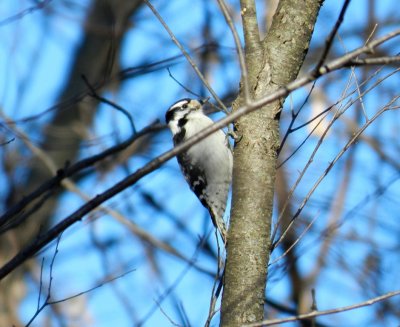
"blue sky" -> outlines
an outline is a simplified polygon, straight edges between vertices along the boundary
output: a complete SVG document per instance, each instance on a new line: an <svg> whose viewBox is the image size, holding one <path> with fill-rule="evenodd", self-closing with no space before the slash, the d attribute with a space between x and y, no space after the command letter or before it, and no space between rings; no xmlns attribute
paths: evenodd
<svg viewBox="0 0 400 327"><path fill-rule="evenodd" d="M146 326L169 324L165 314L177 320L174 298L181 303L191 323L202 326L206 318L213 280L174 258L160 251L152 252L123 226L107 215L98 213L94 222L87 218L63 233L53 271L53 298L60 298L81 292L98 284L107 273L119 275L130 269L136 269L111 285L106 285L82 297L88 306L94 326L133 326L129 307L124 307L116 295L122 293L134 308L135 318L140 321L153 307L157 299L176 279L180 279L171 296L161 303L163 311L157 308L147 321ZM38 10L2 26L3 20L33 5L28 1L7 1L0 12L0 108L8 117L18 120L43 112L54 104L65 82L75 52L82 36L82 24L88 1L72 7L56 1L50 3L51 14ZM119 211L154 236L169 241L189 259L196 253L196 245L182 233L177 232L172 216L185 223L193 234L202 235L212 229L207 215L180 175L176 161L172 160L106 204ZM334 259L346 254L344 261L351 261L367 255L371 246L364 238L372 232L375 244L385 245L390 249L398 245L398 235L388 232L391 226L397 228L399 204L395 196L400 190L400 183L394 182L383 197L370 202L340 228L341 241L329 256ZM141 129L156 119L163 121L165 111L172 102L187 95L164 69L156 72L126 80L117 93L106 93L108 97L132 113L137 128ZM147 8L142 8L132 21L133 27L124 40L121 56L122 68L139 66L146 59L153 63L180 54L160 24ZM352 175L343 212L349 211L375 191L378 185L385 185L399 174L390 165L383 163L372 149L361 142L357 145L354 164L358 171ZM304 210L305 216L318 217L313 229L299 246L299 267L305 275L314 264L319 248L315 243L326 224L329 214L324 208L329 205L343 177L342 160L320 185ZM202 45L201 30L203 1L174 1L166 5L159 1L153 2L178 38L189 50ZM357 262L352 279L348 273L343 279L343 266L335 266L326 271L316 286L319 309L325 309L351 304L368 299L361 295L363 286L357 282L357 271L362 268ZM210 69L210 82L220 96L238 85L240 75L232 38L215 6L211 5L211 26L227 62L224 66L214 64ZM114 134L123 139L130 134L129 124L124 116L102 104L92 128L91 146L82 150L81 157L94 154L115 142ZM327 138L296 193L294 205L299 204L315 181L348 140L345 121L338 121L332 129L333 136ZM334 46L334 54L342 54L363 44L365 37L349 32L365 23L366 0L353 0ZM390 111L368 129L364 135L382 138L382 148L394 158L398 157L398 115ZM326 0L318 20L311 49L311 55L328 35L340 10L337 0ZM109 175L88 177L79 184L82 191L92 196L98 194L126 176L125 167L117 167ZM334 103L345 90L351 71L334 73L321 84L328 104ZM128 161L129 173L141 167L152 158L172 147L171 135L164 130L149 152ZM312 137L284 168L292 173L287 176L292 186L318 142L318 137ZM369 318L369 307L320 320L330 325L358 325ZM174 77L197 92L201 92L201 86L188 64L182 59L170 67ZM271 297L284 302L288 295L288 283L279 267L274 267L269 277L274 280L268 287ZM394 285L392 266L400 262L398 254L378 248L386 273L379 283L388 292ZM56 222L84 203L78 196L69 194L63 197L55 216ZM28 295L20 310L22 318L28 320L36 310L37 284L31 281ZM372 93L364 98L365 110L371 115L394 95ZM50 112L36 121L16 125L38 142L38 128L51 118ZM375 9L377 19L395 16L390 11L396 2L387 0ZM149 207L141 192L149 192L168 212L161 213ZM196 261L201 267L215 271L215 261L200 253ZM299 144L308 134L307 128L290 135L291 145ZM103 255L93 246L93 239L103 242L114 242ZM294 106L302 103L307 90L301 90L293 94ZM400 82L397 74L384 81L389 89ZM46 273L54 250L54 243L45 253ZM286 101L282 129L288 124L290 101ZM308 106L299 117L299 124L311 118ZM378 26L376 35L381 35L389 29ZM350 110L343 116L353 120L355 113ZM375 80L383 77L393 68L386 68ZM150 251L157 266L148 263ZM350 235L358 240L351 243L345 239ZM37 326L41 324L43 314L38 317ZM381 225L381 219L390 227ZM392 54L400 51L393 48Z"/></svg>

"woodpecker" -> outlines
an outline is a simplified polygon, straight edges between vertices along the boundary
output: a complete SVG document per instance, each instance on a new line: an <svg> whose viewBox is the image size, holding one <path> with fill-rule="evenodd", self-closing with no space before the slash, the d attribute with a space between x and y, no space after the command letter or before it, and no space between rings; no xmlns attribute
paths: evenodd
<svg viewBox="0 0 400 327"><path fill-rule="evenodd" d="M218 130L204 139L197 143L181 154L177 155L177 159L181 170L190 188L209 212L214 225L218 230L224 243L226 244L227 234L227 228L223 217L225 212L228 194L232 178L233 157L231 149L228 142L228 138L222 130ZM203 109L203 101L186 98L175 102L166 112L166 122L172 133L174 145L178 145L186 141L186 140L214 123L211 119L204 114Z"/></svg>

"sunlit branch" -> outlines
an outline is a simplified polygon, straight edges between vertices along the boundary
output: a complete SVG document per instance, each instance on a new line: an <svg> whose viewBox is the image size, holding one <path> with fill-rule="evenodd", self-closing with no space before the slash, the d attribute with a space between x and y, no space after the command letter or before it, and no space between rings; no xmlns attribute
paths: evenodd
<svg viewBox="0 0 400 327"><path fill-rule="evenodd" d="M387 56L383 57L369 58L363 59L359 59L359 58L351 60L348 64L344 65L347 67L356 66L377 65L385 65L395 63L399 63L400 61L400 56L396 56L390 57Z"/></svg>
<svg viewBox="0 0 400 327"><path fill-rule="evenodd" d="M375 304L375 303L383 301L388 299L392 297L400 295L400 290L395 291L391 292L385 294L354 305L346 306L334 309L315 311L305 314L298 315L296 316L279 319L264 320L264 321L252 324L244 325L247 327L270 326L277 325L289 322L298 321L321 316L326 315L335 314L356 309Z"/></svg>

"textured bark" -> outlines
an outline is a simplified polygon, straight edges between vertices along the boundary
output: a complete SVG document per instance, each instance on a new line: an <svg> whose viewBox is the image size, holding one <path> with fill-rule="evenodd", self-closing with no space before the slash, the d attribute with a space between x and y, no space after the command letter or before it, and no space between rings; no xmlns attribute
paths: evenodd
<svg viewBox="0 0 400 327"><path fill-rule="evenodd" d="M233 191L230 229L229 229L224 291L222 301L221 326L240 326L244 324L263 320L267 267L269 257L271 220L272 216L276 170L277 152L279 145L279 115L284 99L267 105L261 109L239 119L235 125L241 139L236 145L234 154ZM257 99L272 92L296 78L307 52L314 26L322 1L318 0L281 0L275 13L271 27L264 40L258 41L258 30L254 29L255 15L255 7L253 1L242 0L241 5L245 39L246 60L252 98ZM234 109L244 104L242 90L234 105Z"/></svg>
<svg viewBox="0 0 400 327"><path fill-rule="evenodd" d="M85 22L85 34L81 45L78 49L70 74L58 100L61 104L57 109L51 122L44 128L42 148L58 168L63 168L67 162L73 161L78 154L82 140L85 138L85 131L92 123L97 105L96 101L80 101L73 99L87 91L87 87L82 78L83 74L93 86L101 82L117 69L116 63L122 38L129 27L129 19L133 12L142 4L142 0L130 1L121 0L113 1L95 0ZM46 201L44 205L17 228L1 235L0 242L1 251L0 258L0 264L5 262L19 251L23 246L27 244L49 225L52 216L58 202L58 194L56 193ZM25 294L25 289L23 273L29 270L29 266L25 265L3 280L0 286L0 326L20 325L17 313L19 304ZM51 176L50 172L39 158L32 158L26 182L10 195L8 205L11 205Z"/></svg>

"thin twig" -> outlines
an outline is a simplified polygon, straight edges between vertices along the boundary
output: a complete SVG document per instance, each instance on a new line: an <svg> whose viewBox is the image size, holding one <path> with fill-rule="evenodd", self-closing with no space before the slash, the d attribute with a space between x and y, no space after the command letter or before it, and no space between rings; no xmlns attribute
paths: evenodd
<svg viewBox="0 0 400 327"><path fill-rule="evenodd" d="M95 89L89 82L86 76L82 74L82 78L84 82L89 89L89 96L90 96L100 101L109 105L122 113L128 118L132 131L133 135L137 133L133 119L131 115L127 110L115 103L101 96L97 93Z"/></svg>
<svg viewBox="0 0 400 327"><path fill-rule="evenodd" d="M269 265L270 266L276 263L286 256L300 241L303 237L309 230L315 222L316 220L319 216L319 214L317 214L296 239L286 250L284 253L277 258L270 262Z"/></svg>
<svg viewBox="0 0 400 327"><path fill-rule="evenodd" d="M244 93L244 104L248 104L251 100L251 97L249 89L248 73L244 55L240 39L236 29L233 23L232 17L226 4L224 0L217 0L222 12L234 38L235 45L239 60L239 64L241 69L241 79L243 87Z"/></svg>
<svg viewBox="0 0 400 327"><path fill-rule="evenodd" d="M149 8L160 22L169 35L170 35L171 39L179 49L185 57L192 67L202 82L209 91L220 107L227 113L229 112L224 104L207 81L199 69L183 46L176 37L159 13L152 4L147 0L143 0Z"/></svg>
<svg viewBox="0 0 400 327"><path fill-rule="evenodd" d="M196 94L180 82L173 76L170 70L170 68L167 68L167 72L168 71L170 77L181 87L187 92L199 98L201 97L197 94Z"/></svg>
<svg viewBox="0 0 400 327"><path fill-rule="evenodd" d="M274 226L271 239L274 240L276 235L278 231L277 227L279 226L282 216L286 209L289 204L289 201L293 194L306 172L312 161L326 134L331 127L337 117L333 117L319 141L308 162L293 186L290 191L288 197ZM310 132L306 137L300 144L278 167L279 168L286 162L304 145L307 140L322 121L324 119L322 118L318 123ZM381 83L383 80L388 78L398 72L396 69L395 71L387 75L384 79L380 79L377 83L374 83L359 96L363 96L375 88L377 84ZM355 100L349 101L346 105L342 110L340 114L342 114L359 99L357 97ZM301 125L291 130L293 132L309 124L313 119L312 120ZM344 99L358 90L356 89L347 95ZM276 247L277 243L273 243L272 249ZM330 111L331 107L330 107L322 113L325 113L329 109ZM333 105L334 107L339 101ZM372 76L376 76L377 72L376 73Z"/></svg>
<svg viewBox="0 0 400 327"><path fill-rule="evenodd" d="M70 300L81 296L92 291L102 287L103 286L116 280L126 276L127 275L137 270L135 269L131 269L121 274L111 278L109 278L95 286L75 294L64 298L63 299L50 301L47 303L50 305L56 304Z"/></svg>
<svg viewBox="0 0 400 327"><path fill-rule="evenodd" d="M205 323L205 327L209 327L214 316L214 315L219 311L215 310L215 306L220 293L222 287L223 275L222 276L220 280L220 262L222 262L222 259L220 255L220 248L217 229L215 229L215 235L217 242L217 272L215 276L213 285L212 289L208 315ZM225 266L223 270L224 272L225 270ZM217 285L218 282L218 287Z"/></svg>
<svg viewBox="0 0 400 327"><path fill-rule="evenodd" d="M333 43L334 37L335 37L337 33L339 28L343 22L345 13L346 13L349 4L350 4L351 0L345 0L338 18L335 24L326 41L326 46L325 44L324 50L318 63L316 67L315 68L315 72L318 72L324 63L328 55Z"/></svg>
<svg viewBox="0 0 400 327"><path fill-rule="evenodd" d="M13 22L21 19L25 16L34 12L38 10L41 10L51 3L54 0L44 0L42 1L37 1L35 5L25 9L20 12L16 14L6 18L0 21L0 26L3 26L9 24Z"/></svg>
<svg viewBox="0 0 400 327"><path fill-rule="evenodd" d="M165 316L172 326L179 327L184 327L174 321L166 312L162 307L160 302L159 304L155 299L155 302L157 305L161 313Z"/></svg>
<svg viewBox="0 0 400 327"><path fill-rule="evenodd" d="M279 149L278 148L277 157L280 154L283 147L284 146L289 135L293 131L292 128L297 118L304 107L308 101L315 87L316 83L316 81L314 81L305 99L300 107L297 111L297 112L292 111L292 118L285 134L283 138L282 139ZM316 119L319 115L317 116L312 119ZM282 165L284 164L282 163L281 163L278 168Z"/></svg>
<svg viewBox="0 0 400 327"><path fill-rule="evenodd" d="M38 301L38 305L37 309L35 313L28 322L25 326L25 327L29 327L36 318L43 310L46 306L50 304L49 301L51 297L51 291L53 279L53 270L55 259L59 251L58 249L62 234L60 234L57 239L57 241L53 256L50 264L49 271L49 282L47 290L47 294L46 298L44 302L40 307L40 302L41 292L43 281L42 283L43 274L44 258L42 261L40 278L39 291Z"/></svg>
<svg viewBox="0 0 400 327"><path fill-rule="evenodd" d="M391 104L395 102L400 96L396 96L398 97L393 98L389 103L380 110L368 121L356 132L353 135L353 136L329 164L327 168L326 168L305 197L294 215L291 221L286 228L279 238L278 241L273 244L273 249L283 240L296 219L300 214L313 193L321 182L331 170L337 162L350 147L360 136L365 130L368 127L381 115L385 112L391 109ZM321 137L321 142L326 135L326 131L323 137Z"/></svg>
<svg viewBox="0 0 400 327"><path fill-rule="evenodd" d="M265 320L261 322L245 325L244 326L248 327L269 326L281 324L289 322L298 321L302 320L330 314L335 314L356 309L371 305L381 301L386 300L392 297L400 295L400 290L396 290L398 291L389 292L385 294L353 305L341 307L340 308L325 310L317 311L313 311L309 313L299 315L280 319Z"/></svg>
<svg viewBox="0 0 400 327"><path fill-rule="evenodd" d="M160 305L170 294L177 286L182 280L185 276L193 267L196 261L201 248L203 247L205 243L207 238L203 238L195 250L190 260L172 283L155 301L156 305L151 308L137 324L137 326L142 326L151 316Z"/></svg>

